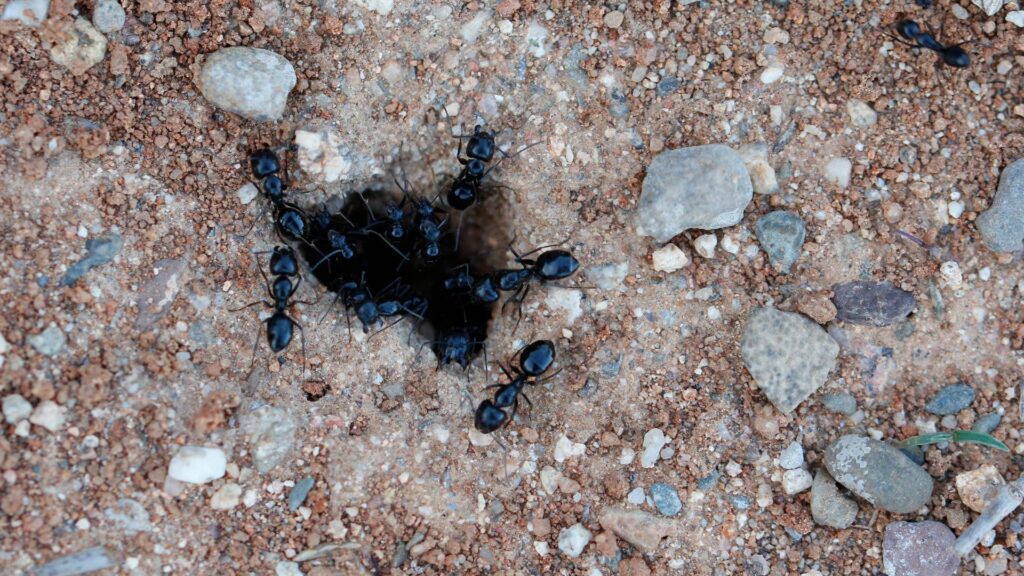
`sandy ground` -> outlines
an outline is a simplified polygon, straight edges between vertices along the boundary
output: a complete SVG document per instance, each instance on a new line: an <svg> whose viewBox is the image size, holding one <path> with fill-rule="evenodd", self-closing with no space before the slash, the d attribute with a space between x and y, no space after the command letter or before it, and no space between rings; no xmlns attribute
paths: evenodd
<svg viewBox="0 0 1024 576"><path fill-rule="evenodd" d="M856 526L841 531L812 523L808 492L787 497L775 459L793 439L802 442L812 472L830 441L842 433L875 431L895 441L937 426L923 405L942 385L965 380L979 397L957 417L962 428L989 412L1004 413L996 435L1014 449L1010 456L963 444L928 451L926 467L937 483L926 515L961 531L974 513L961 503L952 478L987 462L1011 479L1021 473L1020 394L1024 342L1021 259L986 251L972 221L990 203L1001 168L1024 155L1024 34L1001 16L987 17L971 4L967 21L954 18L946 1L927 11L910 2L659 2L585 6L570 2L433 3L398 0L385 16L350 2L127 2L126 28L111 35L104 60L78 76L51 61L48 49L75 12L91 15L92 1L53 0L46 25L36 30L5 22L0 29L0 230L0 395L21 394L34 406L54 401L65 418L55 431L34 424L23 437L9 424L0 436L0 572L14 574L88 547L102 546L117 565L110 574L387 574L880 574L882 530L893 517L861 501ZM250 346L261 330L255 311L230 312L263 294L254 252L278 243L266 217L244 236L266 201L240 202L246 151L260 143L286 143L295 129L333 127L359 160L343 182L326 185L294 172L303 205L386 179L401 149L415 171L455 172L454 141L437 109L447 103L467 125L481 118L507 140L543 142L503 165L495 177L510 190L482 205L501 230L486 249L500 254L513 232L524 247L565 239L585 267L577 285L594 287L616 263L624 276L607 288L534 290L515 336L508 316L495 318L488 345L491 360L506 360L524 341L555 340L561 374L530 394L534 406L502 435L507 448L471 436L473 406L485 395L483 366L435 371L432 354L407 345L404 325L369 340L357 330L350 343L341 314L318 323L327 303L298 307L313 384L302 382L300 347L290 346L283 366L262 353L249 374ZM836 326L847 338L837 369L823 388L789 417L774 411L741 363L738 342L749 311L766 303L791 311L800 293L828 294L833 283L858 278L889 280L918 297L911 329ZM755 198L741 224L721 231L714 258L697 256L689 232L674 239L693 262L672 275L654 271L650 255L659 245L634 233L633 216L646 166L659 150L710 143L739 145L766 141L783 191ZM272 49L289 59L299 76L284 121L257 125L209 106L192 81L206 53L234 44ZM643 550L603 533L598 517L656 481L674 485L684 505L658 549ZM970 69L936 69L931 55L883 45L886 31L904 13L938 27L951 39L974 38ZM755 218L780 207L798 213L807 224L807 242L791 276L774 273L752 234ZM169 459L185 444L220 447L229 456L227 476L205 485L167 486ZM1010 573L1021 573L1020 545L1010 518L962 569L982 573L1004 557ZM113 234L124 242L118 256L67 287L58 284L91 239ZM253 424L269 412L281 415L263 440L285 445L280 463L265 472L255 468ZM621 461L656 427L672 440L652 469ZM597 537L576 559L558 550L559 532L579 522ZM855 394L861 412L854 419L827 411L819 398L839 390ZM853 161L852 180L845 189L822 179L824 162L839 155ZM59 326L67 341L49 357L29 342L49 326ZM854 98L879 112L875 125L855 126L846 110ZM241 501L227 511L212 508L213 495L229 484L240 487ZM289 510L288 493L305 476L316 481L300 507ZM964 284L953 288L938 273L946 260L959 262ZM586 450L556 462L554 448L563 435ZM894 232L906 230L939 247L939 259ZM782 79L766 85L759 76L773 61L785 67ZM309 281L300 297L314 301L324 289ZM333 543L296 566L280 562ZM624 7L623 24L610 28L605 15ZM736 255L720 247L726 236L740 248Z"/></svg>

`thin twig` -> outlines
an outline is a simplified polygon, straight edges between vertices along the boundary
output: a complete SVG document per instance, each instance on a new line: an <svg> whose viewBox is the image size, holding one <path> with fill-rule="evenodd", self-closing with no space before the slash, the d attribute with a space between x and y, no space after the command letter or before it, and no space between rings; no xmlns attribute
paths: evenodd
<svg viewBox="0 0 1024 576"><path fill-rule="evenodd" d="M1024 500L1024 478L1019 478L1013 482L1000 488L998 495L983 511L979 517L957 539L954 546L958 554L963 556L971 552L990 530L1016 509Z"/></svg>

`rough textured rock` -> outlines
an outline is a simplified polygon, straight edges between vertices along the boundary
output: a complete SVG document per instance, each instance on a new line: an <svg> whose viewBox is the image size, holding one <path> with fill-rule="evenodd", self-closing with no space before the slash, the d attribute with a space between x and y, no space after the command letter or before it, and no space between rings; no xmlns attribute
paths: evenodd
<svg viewBox="0 0 1024 576"><path fill-rule="evenodd" d="M853 281L834 285L833 290L833 302L837 309L837 319L847 322L880 327L890 325L907 317L916 307L916 301L913 294L897 287L888 282Z"/></svg>
<svg viewBox="0 0 1024 576"><path fill-rule="evenodd" d="M987 505L997 497L1001 486L1007 484L996 467L992 465L984 465L976 469L959 473L955 479L955 485L960 498L967 507L976 512L982 512Z"/></svg>
<svg viewBox="0 0 1024 576"><path fill-rule="evenodd" d="M986 246L996 252L1016 252L1024 250L1024 157L1003 168L995 196L989 208L977 217L976 223Z"/></svg>
<svg viewBox="0 0 1024 576"><path fill-rule="evenodd" d="M858 511L858 506L855 501L843 495L832 477L822 468L815 475L811 491L811 511L812 517L817 524L839 529L847 529L854 521Z"/></svg>
<svg viewBox="0 0 1024 576"><path fill-rule="evenodd" d="M0 20L18 20L27 26L37 27L46 19L49 5L49 0L10 0L4 7Z"/></svg>
<svg viewBox="0 0 1024 576"><path fill-rule="evenodd" d="M206 61L197 79L197 85L207 101L220 108L255 121L279 120L285 111L288 94L298 81L293 66L287 59L269 50L244 47L230 47L221 49L207 56Z"/></svg>
<svg viewBox="0 0 1024 576"><path fill-rule="evenodd" d="M904 514L913 512L927 504L931 497L933 481L929 474L899 450L885 443L861 436L847 435L835 441L826 451L824 461L829 472L835 480L865 500L887 511Z"/></svg>
<svg viewBox="0 0 1024 576"><path fill-rule="evenodd" d="M960 564L960 558L954 549L955 537L951 530L942 523L934 521L910 522L896 521L888 524L885 531L883 541L883 571L890 576L950 576L956 573Z"/></svg>
<svg viewBox="0 0 1024 576"><path fill-rule="evenodd" d="M976 395L976 391L969 385L962 383L957 383L943 387L925 406L928 412L937 415L944 415L955 414L967 407L972 403Z"/></svg>
<svg viewBox="0 0 1024 576"><path fill-rule="evenodd" d="M124 27L126 19L126 14L124 9L118 0L97 0L95 4L92 16L92 23L101 33L112 33L120 30Z"/></svg>
<svg viewBox="0 0 1024 576"><path fill-rule="evenodd" d="M789 413L822 385L835 365L839 350L838 344L817 324L797 313L784 312L771 308L760 308L753 313L747 323L741 343L741 352L744 363L760 388L776 408L785 413Z"/></svg>
<svg viewBox="0 0 1024 576"><path fill-rule="evenodd" d="M803 221L794 213L783 211L776 211L767 214L756 221L756 235L759 242L766 253L772 266L780 273L789 274L792 266L799 257L805 238L806 231Z"/></svg>
<svg viewBox="0 0 1024 576"><path fill-rule="evenodd" d="M674 521L664 518L660 518L639 510L627 511L617 507L606 508L602 514L599 521L602 527L613 532L619 537L633 545L647 552L656 550L661 540L675 531L677 525Z"/></svg>
<svg viewBox="0 0 1024 576"><path fill-rule="evenodd" d="M79 17L65 29L66 40L54 44L50 51L51 59L56 63L69 69L73 74L78 75L102 61L106 52L107 40L87 19Z"/></svg>
<svg viewBox="0 0 1024 576"><path fill-rule="evenodd" d="M768 146L764 143L756 143L742 146L738 151L748 171L754 192L763 195L772 194L778 191L779 187L775 171L768 162Z"/></svg>
<svg viewBox="0 0 1024 576"><path fill-rule="evenodd" d="M663 151L654 158L643 181L638 211L638 222L641 233L653 237L661 243L688 229L712 230L734 225L742 219L744 210L752 199L753 191L749 175L741 157L728 146L717 144Z"/></svg>

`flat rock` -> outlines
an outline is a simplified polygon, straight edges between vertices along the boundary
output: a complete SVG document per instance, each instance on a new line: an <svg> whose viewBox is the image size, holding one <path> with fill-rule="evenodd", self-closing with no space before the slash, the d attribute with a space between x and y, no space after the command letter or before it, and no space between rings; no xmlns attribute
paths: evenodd
<svg viewBox="0 0 1024 576"><path fill-rule="evenodd" d="M890 325L906 318L916 307L916 300L911 292L900 289L889 282L851 281L835 285L833 289L833 302L837 309L837 318L845 322L880 327Z"/></svg>
<svg viewBox="0 0 1024 576"><path fill-rule="evenodd" d="M749 317L741 342L741 355L748 370L771 403L783 413L788 413L823 385L830 371L835 367L839 346L820 326L800 314L780 311L773 308L759 308Z"/></svg>
<svg viewBox="0 0 1024 576"><path fill-rule="evenodd" d="M654 428L645 433L643 444L643 450L641 456L641 466L644 468L651 468L656 464L660 457L660 451L667 442L667 440L662 430L658 428Z"/></svg>
<svg viewBox="0 0 1024 576"><path fill-rule="evenodd" d="M183 285L187 283L189 272L187 264L190 258L184 257L175 260L166 259L158 261L153 267L156 272L142 287L138 300L138 315L135 322L135 329L145 330L153 326L170 308Z"/></svg>
<svg viewBox="0 0 1024 576"><path fill-rule="evenodd" d="M839 529L847 529L854 521L858 511L858 506L855 501L843 495L832 477L823 469L819 469L815 475L811 490L811 510L812 518L817 524Z"/></svg>
<svg viewBox="0 0 1024 576"><path fill-rule="evenodd" d="M952 531L941 522L930 521L908 522L900 521L890 522L886 527L883 540L883 570L889 576L951 576L957 573L960 565L960 558L954 549L955 537Z"/></svg>
<svg viewBox="0 0 1024 576"><path fill-rule="evenodd" d="M656 550L662 539L674 532L677 526L674 521L664 518L660 518L640 510L632 510L628 511L617 507L609 507L601 515L599 521L603 529L612 531L617 536L647 553Z"/></svg>
<svg viewBox="0 0 1024 576"><path fill-rule="evenodd" d="M108 551L103 546L97 546L56 558L28 572L29 576L72 576L90 573L114 567L117 563Z"/></svg>
<svg viewBox="0 0 1024 576"><path fill-rule="evenodd" d="M804 223L800 217L793 213L784 211L776 211L767 214L757 220L755 228L757 239L766 253L772 266L780 273L789 274L792 266L799 257L805 239L806 231Z"/></svg>
<svg viewBox="0 0 1024 576"><path fill-rule="evenodd" d="M61 42L54 44L50 51L51 59L56 63L68 69L75 75L81 74L104 59L107 43L106 37L101 33L85 18L79 17L65 29L65 39Z"/></svg>
<svg viewBox="0 0 1024 576"><path fill-rule="evenodd" d="M846 435L833 442L826 451L824 459L827 469L834 479L857 495L878 507L891 512L905 514L914 512L929 502L934 482L929 474L899 450L883 442L857 435Z"/></svg>
<svg viewBox="0 0 1024 576"><path fill-rule="evenodd" d="M643 181L637 216L638 232L653 237L660 242L665 242L682 232L691 229L713 230L737 224L742 218L744 210L752 199L753 189L749 174L740 155L726 145L712 144L661 152L653 160Z"/></svg>
<svg viewBox="0 0 1024 576"><path fill-rule="evenodd" d="M11 394L4 397L2 401L2 411L5 421L9 424L15 424L27 418L31 415L33 408L29 401L19 394Z"/></svg>
<svg viewBox="0 0 1024 576"><path fill-rule="evenodd" d="M287 59L269 50L245 47L228 47L208 55L196 82L205 99L217 107L255 121L279 120L285 111L288 94L298 81L293 66Z"/></svg>
<svg viewBox="0 0 1024 576"><path fill-rule="evenodd" d="M976 222L984 243L991 251L1009 253L1018 252L1024 249L1024 157L1004 168L1001 174L998 187L991 205L987 210L979 215Z"/></svg>
<svg viewBox="0 0 1024 576"><path fill-rule="evenodd" d="M955 414L967 407L972 403L976 395L976 391L969 385L962 383L957 383L943 387L925 406L928 412L937 415L944 415Z"/></svg>
<svg viewBox="0 0 1024 576"><path fill-rule="evenodd" d="M59 355L65 349L67 338L63 330L52 323L40 333L28 336L27 341L36 351L45 356L52 357Z"/></svg>

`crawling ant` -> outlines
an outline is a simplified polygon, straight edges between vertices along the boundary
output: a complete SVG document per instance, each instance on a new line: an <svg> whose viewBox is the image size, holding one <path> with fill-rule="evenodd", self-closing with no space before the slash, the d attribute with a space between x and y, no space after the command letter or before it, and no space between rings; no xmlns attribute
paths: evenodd
<svg viewBox="0 0 1024 576"><path fill-rule="evenodd" d="M282 165L276 153L268 148L262 148L252 153L249 158L252 174L259 182L259 187L263 195L269 200L274 211L276 232L284 239L296 241L308 242L308 226L305 213L296 205L289 202L285 199L285 193L288 187L279 174L282 170Z"/></svg>
<svg viewBox="0 0 1024 576"><path fill-rule="evenodd" d="M274 354L284 350L292 341L295 327L299 329L302 347L303 371L305 367L305 351L303 329L286 311L296 302L289 303L289 299L296 293L302 279L298 271L298 262L292 249L287 246L276 246L273 250L270 261L270 272L274 277L272 282L260 266L259 270L265 281L268 294L273 301L259 300L232 311L240 311L261 304L274 310L273 314L265 320L267 343ZM257 337L254 347L250 370L254 364L260 341ZM292 278L297 279L293 285ZM308 302L300 302L304 304L312 304Z"/></svg>
<svg viewBox="0 0 1024 576"><path fill-rule="evenodd" d="M925 48L934 52L940 57L938 61L956 68L967 68L970 64L970 58L968 54L961 46L969 41L962 42L956 45L946 46L939 42L931 33L923 31L917 22L907 19L898 21L895 27L897 32L904 40L891 36L897 41L908 46Z"/></svg>
<svg viewBox="0 0 1024 576"><path fill-rule="evenodd" d="M519 367L512 367L513 375L502 365L501 369L510 381L504 384L491 385L486 388L498 388L492 399L484 399L475 411L474 424L477 430L485 434L491 433L506 425L514 419L518 408L519 395L532 407L532 403L524 392L525 386L539 383L538 377L550 368L555 358L555 348L550 340L538 340L526 346L519 355ZM511 407L511 414L505 411Z"/></svg>
<svg viewBox="0 0 1024 576"><path fill-rule="evenodd" d="M447 193L446 199L449 206L456 210L466 210L475 203L480 183L488 171L485 165L492 160L496 149L494 134L483 129L482 125L476 125L473 134L468 137L468 142L466 146L466 158L462 158L462 141L463 137L459 137L459 149L457 156L458 162L464 166L453 182Z"/></svg>
<svg viewBox="0 0 1024 576"><path fill-rule="evenodd" d="M515 239L508 245L521 269L502 269L495 272L488 278L480 280L474 287L474 296L478 298L495 298L497 291L514 292L513 296L507 300L502 307L503 311L511 302L517 302L519 306L517 325L522 316L522 304L531 287L530 281L535 279L542 283L568 278L578 270L579 262L569 251L561 249L549 250L541 253L535 258L525 258L539 251L562 244L542 246L520 255L513 246Z"/></svg>

